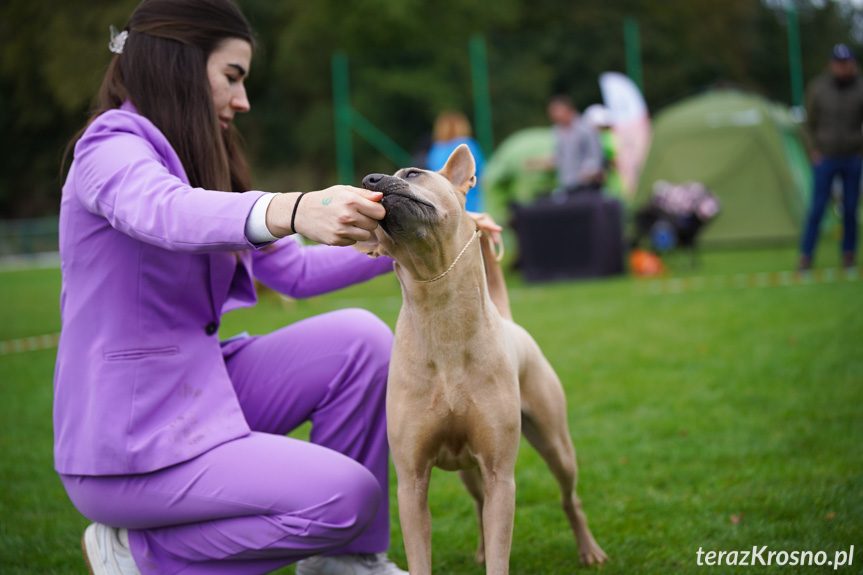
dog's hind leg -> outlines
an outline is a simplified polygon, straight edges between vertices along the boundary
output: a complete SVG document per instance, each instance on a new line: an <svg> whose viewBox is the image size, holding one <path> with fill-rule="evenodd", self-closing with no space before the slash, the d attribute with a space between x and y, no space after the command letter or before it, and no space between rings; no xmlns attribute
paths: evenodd
<svg viewBox="0 0 863 575"><path fill-rule="evenodd" d="M574 448L569 437L550 438L545 434L549 431L531 417L524 416L522 430L524 435L543 458L560 486L563 508L577 541L581 560L586 565L602 563L607 560L607 556L594 539L589 529L586 518L575 490L577 479L577 467Z"/></svg>
<svg viewBox="0 0 863 575"><path fill-rule="evenodd" d="M482 475L478 468L459 470L459 475L467 490L474 499L477 516L479 536L478 537L478 546L475 557L477 563L482 564L485 560L485 553L483 524L482 515L483 517L484 494Z"/></svg>
<svg viewBox="0 0 863 575"><path fill-rule="evenodd" d="M490 240L486 234L482 234L480 238L481 248L487 280L488 290L490 298L502 317L506 319L512 320L512 316L508 294L503 272L500 264L497 260Z"/></svg>
<svg viewBox="0 0 863 575"><path fill-rule="evenodd" d="M543 458L560 486L562 498L562 506L577 540L581 561L587 565L603 563L607 560L607 556L594 539L589 529L586 518L575 490L577 481L577 466L575 452L568 428L566 408L566 399L558 378L545 358L536 354L523 373L521 383L522 399L522 433Z"/></svg>

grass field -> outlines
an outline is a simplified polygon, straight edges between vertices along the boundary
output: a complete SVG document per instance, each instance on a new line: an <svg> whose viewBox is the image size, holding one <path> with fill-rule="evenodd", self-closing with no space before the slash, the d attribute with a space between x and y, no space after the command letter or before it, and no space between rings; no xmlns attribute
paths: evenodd
<svg viewBox="0 0 863 575"><path fill-rule="evenodd" d="M708 279L647 283L629 278L602 281L525 285L515 275L509 279L515 318L533 334L565 383L570 424L580 463L579 491L595 537L612 559L598 571L604 574L728 572L831 573L834 567L699 567L696 551L735 551L767 546L769 551L825 551L827 560L855 545L854 565L839 567L838 573L863 573L863 281L836 272L799 284L779 275L738 275L789 270L795 261L792 249L707 253L696 271L681 271L673 277L702 276ZM52 468L52 379L55 349L0 355L0 574L54 574L85 573L78 542L87 521L70 505ZM518 495L511 564L513 574L590 573L579 565L575 544L559 506L556 485L535 452L523 443L517 470ZM240 331L265 332L307 316L342 307L365 307L393 325L401 302L396 278L389 276L329 296L285 304L270 294L256 308L227 315L220 331L226 337ZM471 561L477 537L472 503L455 475L437 471L432 478L433 560L437 574L479 574L485 571ZM0 341L58 332L59 270L0 272ZM394 479L389 493L393 503L392 558L406 566L396 512ZM832 242L818 256L822 267L837 265Z"/></svg>

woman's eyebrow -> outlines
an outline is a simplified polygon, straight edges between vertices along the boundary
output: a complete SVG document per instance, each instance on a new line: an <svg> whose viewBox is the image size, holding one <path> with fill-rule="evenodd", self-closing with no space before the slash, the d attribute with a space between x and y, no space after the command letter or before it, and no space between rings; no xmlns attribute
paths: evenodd
<svg viewBox="0 0 863 575"><path fill-rule="evenodd" d="M241 65L233 63L229 63L228 66L233 68L237 70L241 77L246 75L246 71Z"/></svg>

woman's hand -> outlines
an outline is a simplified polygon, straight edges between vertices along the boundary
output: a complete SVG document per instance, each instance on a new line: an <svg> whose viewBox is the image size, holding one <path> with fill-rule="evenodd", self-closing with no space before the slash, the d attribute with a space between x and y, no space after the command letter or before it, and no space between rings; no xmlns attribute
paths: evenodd
<svg viewBox="0 0 863 575"><path fill-rule="evenodd" d="M295 232L317 242L329 245L346 246L370 239L379 222L385 215L385 209L380 203L383 194L351 186L337 185L324 190L306 193L299 201L300 194L280 194L273 199L267 212L266 219L267 226L273 235L280 237ZM291 220L293 215L295 229L291 230ZM300 201L294 217L294 205Z"/></svg>
<svg viewBox="0 0 863 575"><path fill-rule="evenodd" d="M502 245L502 237L501 233L503 229L500 225L497 224L489 214L483 213L467 212L474 220L478 228L489 233L491 237L493 244L498 245Z"/></svg>

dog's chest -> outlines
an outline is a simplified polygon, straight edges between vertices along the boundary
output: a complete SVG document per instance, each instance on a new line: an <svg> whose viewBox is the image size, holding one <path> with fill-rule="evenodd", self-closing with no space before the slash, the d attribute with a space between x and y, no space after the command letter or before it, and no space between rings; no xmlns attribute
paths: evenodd
<svg viewBox="0 0 863 575"><path fill-rule="evenodd" d="M437 467L449 471L474 467L477 462L476 455L489 435L499 435L498 427L510 428L520 420L520 400L517 377L514 368L500 358L493 361L485 361L471 354L451 354L446 358L422 355L402 364L394 357L388 385L388 418L391 425L406 435L425 438L422 443L427 456Z"/></svg>
<svg viewBox="0 0 863 575"><path fill-rule="evenodd" d="M467 395L483 393L496 388L517 389L517 371L511 356L498 346L487 346L477 347L469 344L434 348L430 346L414 346L414 353L401 353L397 334L391 364L389 385L404 386L413 390L415 394L425 396L425 401L433 394L437 403L458 407Z"/></svg>

